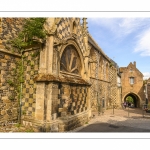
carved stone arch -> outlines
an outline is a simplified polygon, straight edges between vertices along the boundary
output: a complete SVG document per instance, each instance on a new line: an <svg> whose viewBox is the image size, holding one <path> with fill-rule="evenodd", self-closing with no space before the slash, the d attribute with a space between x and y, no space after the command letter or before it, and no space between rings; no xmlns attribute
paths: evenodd
<svg viewBox="0 0 150 150"><path fill-rule="evenodd" d="M60 71L63 71L70 73L76 74L82 76L84 75L84 64L83 59L84 61L83 55L80 49L78 44L73 40L68 40L66 45L63 45L60 51ZM64 65L63 63L64 61ZM66 71L65 70L66 68Z"/></svg>
<svg viewBox="0 0 150 150"><path fill-rule="evenodd" d="M131 96L133 98L135 107L140 107L142 103L142 100L140 96L136 93L132 92L129 92L125 94L122 99L122 102L124 102L128 96Z"/></svg>

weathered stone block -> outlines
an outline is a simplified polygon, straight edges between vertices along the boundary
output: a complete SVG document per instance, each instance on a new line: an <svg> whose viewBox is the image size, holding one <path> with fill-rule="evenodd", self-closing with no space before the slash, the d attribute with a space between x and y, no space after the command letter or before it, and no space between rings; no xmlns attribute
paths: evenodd
<svg viewBox="0 0 150 150"><path fill-rule="evenodd" d="M5 109L4 111L3 109L1 112L1 115L5 115L6 113Z"/></svg>
<svg viewBox="0 0 150 150"><path fill-rule="evenodd" d="M58 111L61 112L63 111L63 108L59 108Z"/></svg>
<svg viewBox="0 0 150 150"><path fill-rule="evenodd" d="M0 62L5 63L8 61L4 59L1 59Z"/></svg>
<svg viewBox="0 0 150 150"><path fill-rule="evenodd" d="M6 67L8 65L6 63L2 62L2 65L1 63L2 67Z"/></svg>
<svg viewBox="0 0 150 150"><path fill-rule="evenodd" d="M53 132L58 132L59 131L58 128L58 124L54 124L50 125L50 131Z"/></svg>
<svg viewBox="0 0 150 150"><path fill-rule="evenodd" d="M11 60L11 57L7 55L5 55L5 59L9 60L10 58Z"/></svg>
<svg viewBox="0 0 150 150"><path fill-rule="evenodd" d="M34 91L33 88L30 88L29 91L30 94L33 94ZM32 80L31 79L31 81L32 81Z"/></svg>
<svg viewBox="0 0 150 150"><path fill-rule="evenodd" d="M65 112L61 112L61 117L66 117L67 115L67 113Z"/></svg>
<svg viewBox="0 0 150 150"><path fill-rule="evenodd" d="M55 114L52 114L52 120L55 120L57 117L57 113L53 113Z"/></svg>
<svg viewBox="0 0 150 150"><path fill-rule="evenodd" d="M34 81L32 80L31 79L29 83L31 84L34 84Z"/></svg>

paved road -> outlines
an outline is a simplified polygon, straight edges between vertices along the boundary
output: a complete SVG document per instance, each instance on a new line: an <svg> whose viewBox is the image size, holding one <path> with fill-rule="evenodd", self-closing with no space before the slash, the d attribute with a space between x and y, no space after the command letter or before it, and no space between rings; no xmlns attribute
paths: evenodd
<svg viewBox="0 0 150 150"><path fill-rule="evenodd" d="M73 130L70 132L150 132L150 114L146 114L145 112L143 117L143 112L141 109L133 108L128 108L124 110L121 109L117 110L115 109L113 115L113 110L110 109L105 111L106 112L102 115L97 116L99 115L97 113L93 114L96 116L90 120L89 123L83 126Z"/></svg>

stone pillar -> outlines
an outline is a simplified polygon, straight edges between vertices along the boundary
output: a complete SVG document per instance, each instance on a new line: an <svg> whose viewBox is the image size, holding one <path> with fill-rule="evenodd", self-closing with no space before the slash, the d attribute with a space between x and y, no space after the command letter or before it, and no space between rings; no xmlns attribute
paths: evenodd
<svg viewBox="0 0 150 150"><path fill-rule="evenodd" d="M88 87L87 92L87 106L89 111L88 112L88 120L91 116L91 112L92 110L91 105L90 92L90 88L88 86L87 89Z"/></svg>
<svg viewBox="0 0 150 150"><path fill-rule="evenodd" d="M48 74L52 74L53 68L53 42L54 38L53 35L50 35L47 40L47 45L48 43L47 50L47 72Z"/></svg>
<svg viewBox="0 0 150 150"><path fill-rule="evenodd" d="M36 105L35 116L35 120L44 121L44 108L45 94L45 83L43 82L37 82L36 97Z"/></svg>
<svg viewBox="0 0 150 150"><path fill-rule="evenodd" d="M46 68L47 64L46 65L47 61L47 46L40 52L40 56L39 69L39 73L46 73L46 70L47 66Z"/></svg>
<svg viewBox="0 0 150 150"><path fill-rule="evenodd" d="M46 94L47 92L47 109L46 116L46 120L49 121L51 120L51 114L52 100L52 83L49 83L47 87Z"/></svg>
<svg viewBox="0 0 150 150"><path fill-rule="evenodd" d="M84 61L85 69L85 73L86 75L85 76L87 82L90 78L89 77L89 60L88 56L85 56Z"/></svg>
<svg viewBox="0 0 150 150"><path fill-rule="evenodd" d="M88 33L86 23L87 25L86 20L86 18L83 18L82 33L83 31L83 39L85 50L83 54L84 58L85 73L86 75L85 74L85 78L88 82L90 80L89 75L89 58L90 50L88 44Z"/></svg>

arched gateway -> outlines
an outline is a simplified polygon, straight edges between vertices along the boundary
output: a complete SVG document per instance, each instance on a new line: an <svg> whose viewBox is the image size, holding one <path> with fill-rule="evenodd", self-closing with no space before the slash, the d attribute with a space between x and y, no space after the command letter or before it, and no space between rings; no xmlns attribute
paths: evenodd
<svg viewBox="0 0 150 150"><path fill-rule="evenodd" d="M131 61L127 67L121 67L120 69L121 77L122 93L122 102L126 101L126 99L129 95L130 96L133 98L133 102L136 108L140 107L140 109L145 102L145 98L143 82L143 75L136 67L136 63L134 60L133 64Z"/></svg>
<svg viewBox="0 0 150 150"><path fill-rule="evenodd" d="M133 103L135 108L139 108L141 104L141 100L140 96L136 95L138 94L133 93L129 93L125 95L123 99L123 102L125 102L127 97L129 96L133 98Z"/></svg>

